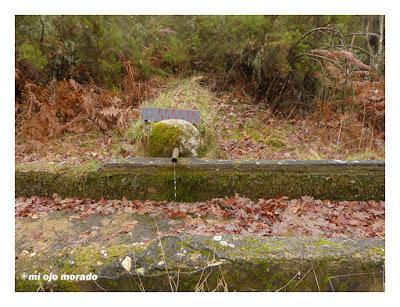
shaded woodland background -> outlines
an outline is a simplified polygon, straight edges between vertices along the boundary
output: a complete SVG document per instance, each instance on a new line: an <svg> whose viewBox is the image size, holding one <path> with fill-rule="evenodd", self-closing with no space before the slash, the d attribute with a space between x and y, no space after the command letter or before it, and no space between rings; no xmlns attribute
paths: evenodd
<svg viewBox="0 0 400 307"><path fill-rule="evenodd" d="M360 158L371 159L384 157L384 72L384 16L16 16L16 149L17 160L36 160L56 146L52 140L72 146L77 144L75 136L95 134L96 142L101 142L100 148L113 147L111 155L135 156L138 150L125 144L135 142L131 127L139 120L139 106L169 91L176 101L196 100L198 87L206 89L211 95L210 106L220 111L219 117L228 119L224 124L220 121L209 124L216 127L216 146L219 150L217 156L228 158ZM92 152L89 158L101 159L109 154L93 151L100 145L89 142L81 150ZM191 80L182 87L171 88L170 84L178 80ZM306 154L297 150L304 144L312 149ZM77 149L65 149L75 155L84 155ZM268 131L260 131L258 127L267 127ZM316 139L304 139L308 135L313 135ZM271 135L271 130L280 132Z"/></svg>

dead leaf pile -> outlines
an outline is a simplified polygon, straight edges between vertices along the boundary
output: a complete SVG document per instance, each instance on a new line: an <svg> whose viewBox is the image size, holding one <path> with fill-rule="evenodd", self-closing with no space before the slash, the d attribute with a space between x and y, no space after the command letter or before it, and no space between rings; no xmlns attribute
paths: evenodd
<svg viewBox="0 0 400 307"><path fill-rule="evenodd" d="M82 219L93 214L108 215L124 213L145 214L156 217L165 217L177 220L173 228L176 233L200 234L251 234L269 236L306 235L333 237L383 237L385 233L385 201L340 201L318 200L308 196L304 196L299 199L290 199L283 197L254 201L237 195L229 198L217 198L205 202L187 203L129 200L125 198L121 200L62 198L56 194L51 197L17 197L16 202L15 213L17 218L22 217L30 217L36 220L52 211L63 210L74 212L76 219ZM135 224L127 224L121 229L121 233L126 233L134 230Z"/></svg>

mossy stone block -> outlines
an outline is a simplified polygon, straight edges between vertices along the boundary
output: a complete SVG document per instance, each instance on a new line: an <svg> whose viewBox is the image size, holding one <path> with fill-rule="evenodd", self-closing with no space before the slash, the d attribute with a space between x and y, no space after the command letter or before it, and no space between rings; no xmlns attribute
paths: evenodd
<svg viewBox="0 0 400 307"><path fill-rule="evenodd" d="M190 123L183 120L171 119L153 123L150 134L149 144L150 156L153 157L170 157L175 147L180 148L180 157L195 157L198 155L198 151L200 144L200 138L198 130Z"/></svg>

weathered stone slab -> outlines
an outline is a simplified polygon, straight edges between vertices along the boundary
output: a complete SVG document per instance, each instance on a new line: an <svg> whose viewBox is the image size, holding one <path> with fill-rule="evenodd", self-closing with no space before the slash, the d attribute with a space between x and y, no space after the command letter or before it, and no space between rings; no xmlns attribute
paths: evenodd
<svg viewBox="0 0 400 307"><path fill-rule="evenodd" d="M156 291L349 291L384 291L383 269L385 256L384 239L351 239L315 237L263 237L251 235L189 236L159 236L159 231L168 230L168 219L164 218L153 220L148 216L135 216L136 223L132 233L119 232L127 222L132 221L132 215L126 214L109 216L95 215L81 219L73 219L73 213L55 212L39 219L16 218L16 291L123 291ZM65 274L95 274L98 278L96 282L90 281L81 282L60 280L49 282L41 280L29 280L28 277L40 273L61 276ZM105 219L113 222L105 223Z"/></svg>
<svg viewBox="0 0 400 307"><path fill-rule="evenodd" d="M294 199L306 195L321 199L344 200L385 200L385 161L248 161L185 159L181 158L176 164L177 201L200 201L220 197L232 196L236 193L253 199L262 198L271 198L284 195ZM64 197L82 197L118 199L125 197L131 199L174 200L174 184L173 165L169 158L137 158L128 160L110 161L110 163L75 166L68 166L56 164L25 163L16 165L16 196L49 195L56 193Z"/></svg>
<svg viewBox="0 0 400 307"><path fill-rule="evenodd" d="M99 281L107 291L131 291L136 289L127 284L128 278L140 276L143 288L149 291L274 291L384 291L384 239L364 239L354 240L305 237L260 237L233 235L218 236L218 241L213 237L197 236L165 237L155 240L140 253L127 255L136 261L129 272L121 268L121 263L117 261L101 268ZM96 288L87 284L83 289L96 292ZM172 290L169 281L172 277L173 282L179 280L179 284L173 284ZM208 287L200 287L205 280Z"/></svg>

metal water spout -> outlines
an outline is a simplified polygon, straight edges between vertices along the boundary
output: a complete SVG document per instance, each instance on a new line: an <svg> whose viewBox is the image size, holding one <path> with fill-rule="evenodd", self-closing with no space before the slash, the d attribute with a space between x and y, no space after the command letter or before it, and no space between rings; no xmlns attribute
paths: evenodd
<svg viewBox="0 0 400 307"><path fill-rule="evenodd" d="M173 174L174 178L174 194L175 202L177 197L177 192L176 175L176 168L175 166L179 156L179 151L180 153L179 147L176 147L173 149L172 156L171 160L173 164L173 168L174 172Z"/></svg>
<svg viewBox="0 0 400 307"><path fill-rule="evenodd" d="M171 159L173 163L176 163L178 161L179 153L179 148L177 147L176 146L173 150L172 155L172 159Z"/></svg>

